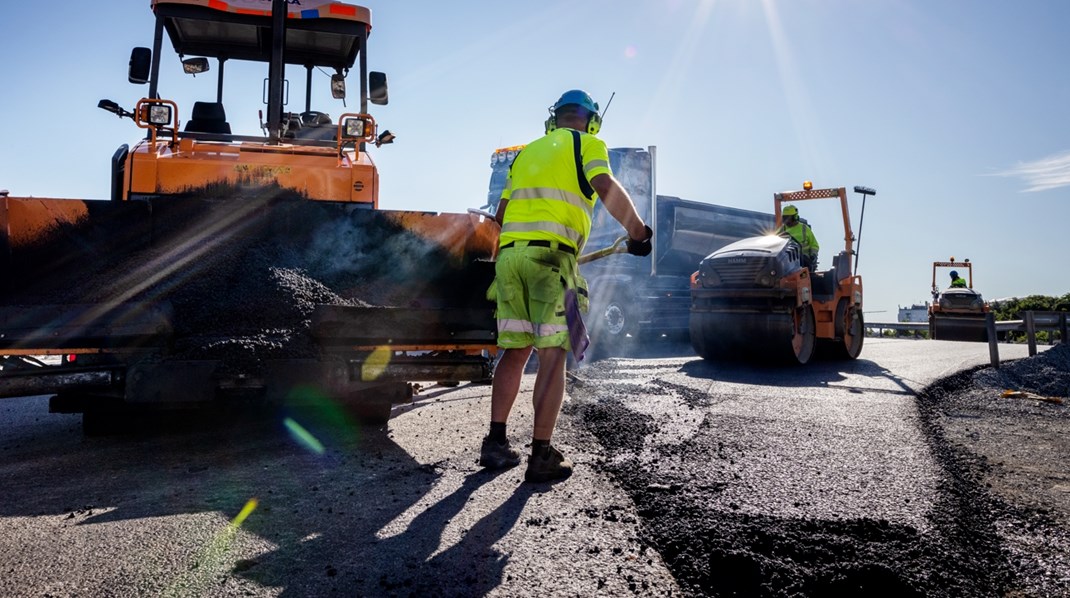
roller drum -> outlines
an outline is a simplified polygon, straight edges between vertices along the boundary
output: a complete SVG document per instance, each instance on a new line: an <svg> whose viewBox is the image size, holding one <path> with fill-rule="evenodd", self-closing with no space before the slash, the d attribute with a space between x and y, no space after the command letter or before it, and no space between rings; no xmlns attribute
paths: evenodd
<svg viewBox="0 0 1070 598"><path fill-rule="evenodd" d="M988 335L985 317L968 316L933 315L930 321L930 335L933 340L940 340L970 342L988 342Z"/></svg>
<svg viewBox="0 0 1070 598"><path fill-rule="evenodd" d="M794 356L792 345L794 321L792 315L784 313L761 314L756 313L706 312L692 311L690 322L690 335L693 349L705 359L727 358L744 355L755 356L774 354Z"/></svg>

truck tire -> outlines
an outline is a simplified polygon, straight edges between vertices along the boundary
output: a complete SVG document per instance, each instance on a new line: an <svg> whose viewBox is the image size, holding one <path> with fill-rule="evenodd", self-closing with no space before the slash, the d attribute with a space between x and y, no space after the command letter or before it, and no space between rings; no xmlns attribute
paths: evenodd
<svg viewBox="0 0 1070 598"><path fill-rule="evenodd" d="M635 305L635 299L628 287L622 284L612 284L600 289L592 290L591 308L586 317L591 343L589 352L594 360L620 354L630 345L638 331L638 315Z"/></svg>

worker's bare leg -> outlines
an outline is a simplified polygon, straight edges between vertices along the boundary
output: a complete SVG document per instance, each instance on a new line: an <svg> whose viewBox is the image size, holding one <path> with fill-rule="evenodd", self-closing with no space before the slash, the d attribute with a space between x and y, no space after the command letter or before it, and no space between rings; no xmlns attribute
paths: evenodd
<svg viewBox="0 0 1070 598"><path fill-rule="evenodd" d="M565 385L565 370L567 351L561 348L544 348L539 350L539 365L533 392L534 420L533 439L550 441L563 401Z"/></svg>
<svg viewBox="0 0 1070 598"><path fill-rule="evenodd" d="M539 367L533 394L535 417L532 446L532 450L525 473L525 481L530 482L546 482L564 479L572 475L573 463L558 450L551 446L550 442L563 401L565 382L565 368L567 352L564 348L539 349Z"/></svg>
<svg viewBox="0 0 1070 598"><path fill-rule="evenodd" d="M532 351L531 347L519 349L505 349L494 371L492 386L491 422L506 423L518 393L525 367Z"/></svg>

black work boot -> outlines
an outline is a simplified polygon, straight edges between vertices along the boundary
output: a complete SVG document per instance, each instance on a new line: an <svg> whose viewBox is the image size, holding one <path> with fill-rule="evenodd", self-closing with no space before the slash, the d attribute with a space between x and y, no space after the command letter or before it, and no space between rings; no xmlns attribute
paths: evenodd
<svg viewBox="0 0 1070 598"><path fill-rule="evenodd" d="M571 476L573 469L573 463L562 455L562 453L552 446L548 446L541 454L529 456L528 465L525 474L525 482L545 482L565 479Z"/></svg>
<svg viewBox="0 0 1070 598"><path fill-rule="evenodd" d="M482 466L489 469L499 469L516 466L520 463L521 459L520 452L511 447L507 440L503 443L499 443L493 440L489 436L484 438L482 442L479 463Z"/></svg>

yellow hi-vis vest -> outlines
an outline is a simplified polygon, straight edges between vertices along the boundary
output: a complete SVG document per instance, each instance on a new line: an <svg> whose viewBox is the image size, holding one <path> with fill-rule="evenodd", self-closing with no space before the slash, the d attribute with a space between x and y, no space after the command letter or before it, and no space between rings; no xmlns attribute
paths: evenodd
<svg viewBox="0 0 1070 598"><path fill-rule="evenodd" d="M592 135L563 128L557 129L525 146L515 159L510 169L502 198L508 200L499 241L500 245L516 241L545 240L564 244L580 252L590 233L593 212L597 196L592 192L586 197L582 186L599 174L611 174L607 147L604 142ZM586 180L580 183L575 148L574 133L579 137L580 168Z"/></svg>
<svg viewBox="0 0 1070 598"><path fill-rule="evenodd" d="M817 256L819 251L819 245L809 225L798 221L794 226L789 227L782 224L776 233L779 235L787 234L799 244L804 255L811 256Z"/></svg>

